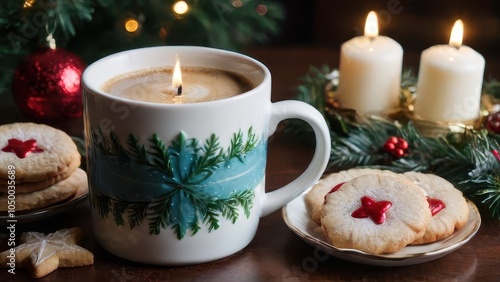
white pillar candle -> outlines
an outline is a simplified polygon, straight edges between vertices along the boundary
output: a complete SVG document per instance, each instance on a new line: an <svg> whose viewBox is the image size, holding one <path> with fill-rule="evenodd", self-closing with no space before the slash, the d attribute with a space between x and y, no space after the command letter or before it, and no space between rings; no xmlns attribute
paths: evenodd
<svg viewBox="0 0 500 282"><path fill-rule="evenodd" d="M423 51L421 56L418 81L417 86L417 94L414 109L414 113L416 117L424 120L438 122L464 122L473 120L479 117L481 93L485 63L484 57L468 46L461 45L463 34L463 23L458 19L452 30L449 45L441 45L433 46Z"/></svg>
<svg viewBox="0 0 500 282"><path fill-rule="evenodd" d="M364 36L358 36L346 42L341 46L340 65L339 69L340 73L338 90L336 96L342 107L354 109L362 113L381 113L395 108L398 103L400 88L403 52L402 46L389 37L378 35L378 26L377 17L374 12L370 12L366 21Z"/></svg>

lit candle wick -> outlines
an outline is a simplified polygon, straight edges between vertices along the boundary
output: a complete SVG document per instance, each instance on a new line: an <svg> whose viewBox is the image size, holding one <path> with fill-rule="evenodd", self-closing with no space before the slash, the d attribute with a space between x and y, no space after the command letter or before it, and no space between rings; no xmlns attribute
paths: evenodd
<svg viewBox="0 0 500 282"><path fill-rule="evenodd" d="M372 41L377 37L379 32L378 29L378 22L377 15L374 11L370 11L366 19L365 26L364 35Z"/></svg>
<svg viewBox="0 0 500 282"><path fill-rule="evenodd" d="M450 38L449 45L454 47L457 49L459 49L460 48L462 44L464 27L463 28L463 23L460 19L456 21L452 29L452 31L450 35Z"/></svg>
<svg viewBox="0 0 500 282"><path fill-rule="evenodd" d="M173 72L172 79L172 86L177 89L177 95L181 95L182 93L182 79L180 66L180 62L178 58L177 57Z"/></svg>

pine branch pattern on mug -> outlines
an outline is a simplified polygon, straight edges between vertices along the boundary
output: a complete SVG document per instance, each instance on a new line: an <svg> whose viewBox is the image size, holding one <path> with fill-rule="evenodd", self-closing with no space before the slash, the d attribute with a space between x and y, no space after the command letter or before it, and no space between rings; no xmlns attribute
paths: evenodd
<svg viewBox="0 0 500 282"><path fill-rule="evenodd" d="M92 207L97 210L102 218L111 215L118 226L123 226L127 221L131 230L147 220L150 234L160 234L161 230L169 227L174 229L179 240L183 238L189 231L192 236L196 234L203 223L210 231L218 229L221 218L228 220L234 224L239 217L241 209L246 217L249 217L255 195L254 187L263 180L265 163L260 152L265 149L266 144L258 139L251 126L245 133L241 130L234 134L225 150L220 144L218 136L212 134L202 145L199 139L187 137L186 133L181 131L168 147L157 134L153 134L145 146L133 133L129 134L125 147L114 132L106 134L99 129L91 132L91 139L95 146L89 153L93 155L93 159L99 159L103 165L95 169L90 180ZM106 183L101 183L101 174L117 170L128 172L119 174L130 176L124 181L133 181L135 173L147 173L156 185L152 198L127 198L123 197L135 188L139 191L144 187L133 187L134 183L123 183L123 195L110 193L106 188ZM226 187L225 180L229 177L242 178L235 187Z"/></svg>

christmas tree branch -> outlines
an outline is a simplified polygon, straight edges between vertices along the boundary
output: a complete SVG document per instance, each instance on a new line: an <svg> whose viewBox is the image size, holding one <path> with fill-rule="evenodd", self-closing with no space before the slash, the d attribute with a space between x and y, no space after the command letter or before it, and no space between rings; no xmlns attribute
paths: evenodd
<svg viewBox="0 0 500 282"><path fill-rule="evenodd" d="M129 0L118 1L104 0L6 0L0 2L0 55L1 63L0 90L3 92L10 87L13 72L25 55L32 53L42 46L47 46L47 35L52 34L58 48L64 48L78 55L88 64L104 56L127 49L163 45L199 45L231 50L237 50L252 42L262 42L279 32L279 23L284 17L283 7L279 1L246 0L238 1L219 0L207 1L186 1L189 9L178 14L173 7L177 0L161 0L151 1ZM126 26L126 21L133 21L137 28L129 30Z"/></svg>

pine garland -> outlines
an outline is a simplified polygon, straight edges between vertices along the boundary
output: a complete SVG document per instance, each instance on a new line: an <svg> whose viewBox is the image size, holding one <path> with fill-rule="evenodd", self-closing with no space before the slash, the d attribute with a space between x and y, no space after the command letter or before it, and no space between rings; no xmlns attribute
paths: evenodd
<svg viewBox="0 0 500 282"><path fill-rule="evenodd" d="M425 137L418 132L411 121L386 119L377 117L367 117L358 115L351 111L343 111L329 104L329 98L326 90L332 87L331 80L335 79L336 71L325 66L321 68L312 67L309 73L301 79L303 84L298 87L298 99L306 102L317 108L324 116L330 129L332 146L329 164L327 170L340 170L363 166L392 170L396 172L413 171L436 174L450 181L469 198L477 203L486 207L494 218L500 219L500 136L489 132L485 129L473 130L466 130L462 133L451 133L441 137ZM404 138L409 143L409 148L402 158L395 158L383 149L384 144L390 136L396 136ZM484 85L484 95L490 95L494 100L500 97L500 83L493 80ZM304 123L292 121L288 134L303 135L311 130ZM401 86L402 92L415 85L416 80L410 70L403 74ZM406 95L401 95L403 100Z"/></svg>

